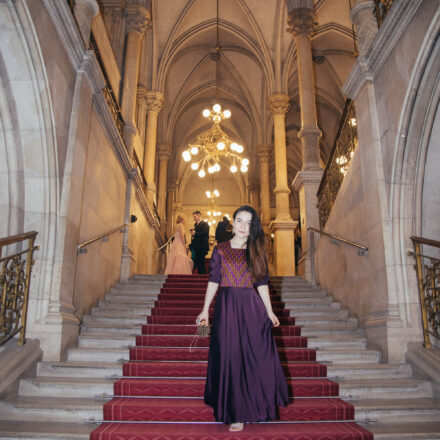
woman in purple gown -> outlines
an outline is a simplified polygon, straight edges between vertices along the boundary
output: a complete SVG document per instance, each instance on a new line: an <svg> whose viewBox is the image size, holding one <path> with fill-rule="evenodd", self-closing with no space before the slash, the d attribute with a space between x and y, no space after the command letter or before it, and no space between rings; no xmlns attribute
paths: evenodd
<svg viewBox="0 0 440 440"><path fill-rule="evenodd" d="M241 431L247 422L265 421L278 418L278 407L287 405L289 401L287 385L271 329L279 325L279 321L273 312L269 297L265 243L265 239L258 215L252 207L246 205L239 208L233 215L233 239L216 245L211 256L210 275L206 293L204 307L196 321L209 324L209 307L219 286L214 312L204 401L213 408L216 420L230 425L229 431Z"/></svg>

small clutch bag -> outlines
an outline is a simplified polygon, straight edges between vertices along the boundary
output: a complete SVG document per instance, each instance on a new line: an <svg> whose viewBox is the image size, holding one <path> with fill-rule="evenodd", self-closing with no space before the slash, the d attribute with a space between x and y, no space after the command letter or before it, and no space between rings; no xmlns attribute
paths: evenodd
<svg viewBox="0 0 440 440"><path fill-rule="evenodd" d="M204 320L200 322L197 327L197 336L201 337L205 337L209 336L210 332L210 328L208 324Z"/></svg>

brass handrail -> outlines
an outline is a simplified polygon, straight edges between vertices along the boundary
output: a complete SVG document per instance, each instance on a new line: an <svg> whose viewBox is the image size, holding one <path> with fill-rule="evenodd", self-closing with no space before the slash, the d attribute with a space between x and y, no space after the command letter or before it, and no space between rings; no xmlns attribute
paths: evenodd
<svg viewBox="0 0 440 440"><path fill-rule="evenodd" d="M352 246L358 248L361 252L368 252L368 247L359 244L354 242L335 235L313 227L308 227L307 229L314 232L327 236L333 239L344 243ZM360 255L364 255L365 254L361 253Z"/></svg>
<svg viewBox="0 0 440 440"><path fill-rule="evenodd" d="M12 338L18 333L21 333L17 344L22 345L25 343L26 322L27 314L29 291L31 276L31 270L34 263L33 254L40 247L34 245L37 234L36 230L25 233L16 235L0 239L0 255L1 257L3 247L28 240L28 245L27 249L13 253L0 259L1 268L0 271L0 293L1 297L0 310L0 345L2 345ZM25 259L21 258L26 255Z"/></svg>
<svg viewBox="0 0 440 440"><path fill-rule="evenodd" d="M432 347L430 336L440 339L440 259L421 253L421 245L429 246L440 249L440 242L438 241L421 237L412 236L411 239L414 247L414 251L408 251L408 255L414 256L416 261L415 268L417 276L420 300L421 315L423 328L424 347L428 348ZM423 259L429 260L424 265Z"/></svg>
<svg viewBox="0 0 440 440"><path fill-rule="evenodd" d="M77 249L77 253L79 254L86 253L86 246L104 238L108 237L114 233L118 231L123 232L125 232L126 228L129 227L130 223L126 223L98 236L88 240L80 244L78 244Z"/></svg>

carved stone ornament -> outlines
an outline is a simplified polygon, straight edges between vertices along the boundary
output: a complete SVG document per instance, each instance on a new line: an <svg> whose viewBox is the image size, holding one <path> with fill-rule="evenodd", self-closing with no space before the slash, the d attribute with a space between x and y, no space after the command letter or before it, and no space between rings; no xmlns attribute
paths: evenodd
<svg viewBox="0 0 440 440"><path fill-rule="evenodd" d="M141 6L135 5L128 5L124 10L124 15L126 23L126 27L127 33L134 32L141 34L142 36L150 29L151 25L151 16L149 11L145 8Z"/></svg>
<svg viewBox="0 0 440 440"><path fill-rule="evenodd" d="M290 105L289 103L289 99L288 95L284 94L274 94L269 97L269 102L270 108L273 114L280 114L285 115L289 109Z"/></svg>
<svg viewBox="0 0 440 440"><path fill-rule="evenodd" d="M377 20L374 14L375 5L373 1L369 0L358 3L351 9L350 16L358 34L359 54L361 57L365 55L375 38L378 31L378 27Z"/></svg>
<svg viewBox="0 0 440 440"><path fill-rule="evenodd" d="M315 13L313 9L299 8L301 9L296 9L289 13L288 25L289 25L288 31L295 37L303 34L309 36L311 35L316 25L317 25Z"/></svg>
<svg viewBox="0 0 440 440"><path fill-rule="evenodd" d="M269 160L270 146L268 145L260 145L257 150L257 155L260 162L266 162Z"/></svg>
<svg viewBox="0 0 440 440"><path fill-rule="evenodd" d="M164 102L163 94L161 92L155 91L148 91L145 95L147 106L148 111L155 111L160 112L163 106Z"/></svg>
<svg viewBox="0 0 440 440"><path fill-rule="evenodd" d="M169 160L169 159L171 155L171 146L168 144L161 144L163 145L159 145L157 149L157 153L160 161L165 160Z"/></svg>

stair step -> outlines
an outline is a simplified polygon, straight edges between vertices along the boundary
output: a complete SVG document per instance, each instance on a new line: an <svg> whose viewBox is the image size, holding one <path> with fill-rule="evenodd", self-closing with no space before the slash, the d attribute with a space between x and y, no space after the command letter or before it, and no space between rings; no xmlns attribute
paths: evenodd
<svg viewBox="0 0 440 440"><path fill-rule="evenodd" d="M33 422L23 421L19 423L12 421L1 421L0 426L0 440L8 440L18 438L22 440L32 440L36 439L53 440L67 440L65 439L74 440L88 440L91 432L96 429L97 425L81 423L71 423L55 422L51 423L45 422Z"/></svg>
<svg viewBox="0 0 440 440"><path fill-rule="evenodd" d="M411 373L411 369L409 365L405 364L379 364L381 363L373 364L369 363L365 364L361 363L353 364L352 363L348 364L339 363L337 364L331 364L327 366L328 376L330 378L340 378L344 377L348 379L361 377L367 379L381 379L386 377L397 378L409 378Z"/></svg>
<svg viewBox="0 0 440 440"><path fill-rule="evenodd" d="M109 378L122 375L122 363L118 362L100 362L92 361L88 362L74 361L65 361L61 362L39 362L37 369L37 377L76 377L105 378Z"/></svg>
<svg viewBox="0 0 440 440"><path fill-rule="evenodd" d="M416 423L399 421L401 422L389 423L377 423L365 425L367 429L373 433L375 440L440 440L440 421L428 423L424 422Z"/></svg>
<svg viewBox="0 0 440 440"><path fill-rule="evenodd" d="M115 335L112 339L107 336L99 336L87 334L88 335L80 335L78 339L78 348L94 348L92 347L100 348L126 348L130 345L135 345L137 339L133 336L123 335Z"/></svg>
<svg viewBox="0 0 440 440"><path fill-rule="evenodd" d="M356 420L377 420L383 422L397 422L403 420L406 422L434 422L440 420L440 400L425 398L397 399L390 399L384 398L382 399L376 399L358 400L354 402L355 408Z"/></svg>
<svg viewBox="0 0 440 440"><path fill-rule="evenodd" d="M90 361L92 360L106 362L117 362L122 359L127 360L129 359L129 352L128 348L108 348L86 347L81 348L75 347L67 350L67 361Z"/></svg>
<svg viewBox="0 0 440 440"><path fill-rule="evenodd" d="M141 334L142 326L137 324L133 325L133 324L104 323L103 323L89 322L81 326L81 334L100 333L109 332L107 333L130 335L137 334Z"/></svg>

